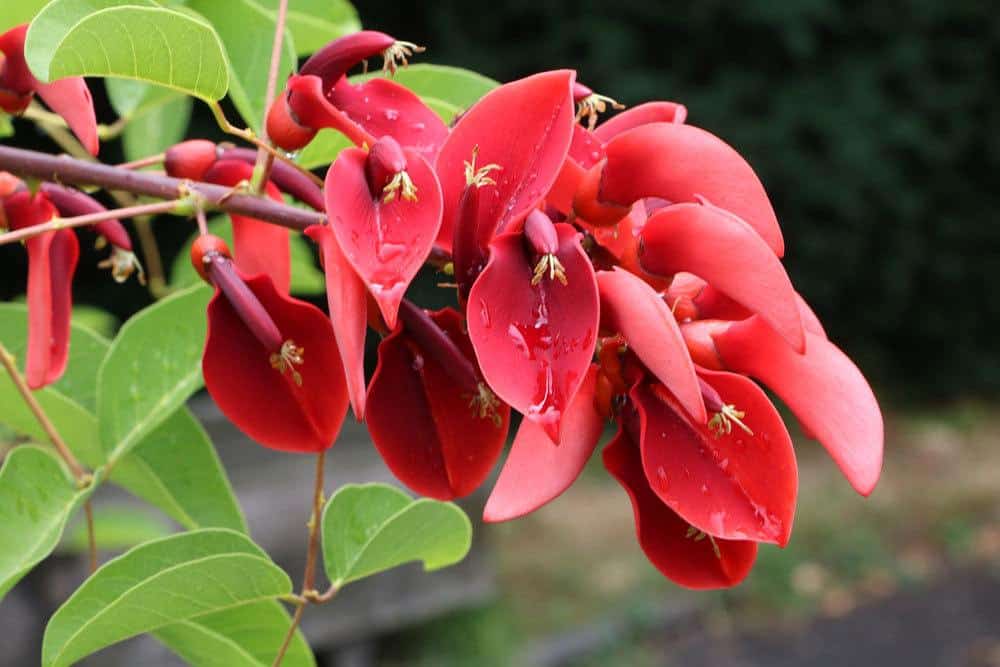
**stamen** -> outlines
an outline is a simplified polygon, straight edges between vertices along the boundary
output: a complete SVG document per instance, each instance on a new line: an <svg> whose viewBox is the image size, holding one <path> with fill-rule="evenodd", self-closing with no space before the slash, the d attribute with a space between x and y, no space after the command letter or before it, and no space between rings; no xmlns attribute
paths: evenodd
<svg viewBox="0 0 1000 667"><path fill-rule="evenodd" d="M532 285L538 285L548 272L548 280L557 280L564 286L568 284L568 280L563 266L555 254L549 253L542 256L538 263L536 264L531 282Z"/></svg>
<svg viewBox="0 0 1000 667"><path fill-rule="evenodd" d="M382 52L383 60L383 71L389 74L390 76L396 73L401 62L403 67L408 66L408 58L413 56L414 53L420 53L425 51L426 49L411 42L401 41L396 41L389 47Z"/></svg>
<svg viewBox="0 0 1000 667"><path fill-rule="evenodd" d="M490 419L498 429L502 424L502 419L498 411L500 405L500 401L485 383L481 382L478 385L478 393L471 398L469 406L478 417L482 419Z"/></svg>
<svg viewBox="0 0 1000 667"><path fill-rule="evenodd" d="M289 339L284 341L278 353L273 353L270 357L270 363L272 367L280 373L289 371L296 385L302 387L302 379L301 374L293 367L296 365L302 365L304 362L303 356L304 348L295 345L293 340Z"/></svg>
<svg viewBox="0 0 1000 667"><path fill-rule="evenodd" d="M734 423L741 429L749 435L754 436L753 432L742 420L745 416L745 412L737 410L734 404L725 404L715 414L708 423L709 429L713 431L716 437L720 437L724 434L729 435L732 431L732 424Z"/></svg>
<svg viewBox="0 0 1000 667"><path fill-rule="evenodd" d="M598 121L599 114L606 112L609 104L615 110L625 109L624 105L609 97L595 93L593 93L578 102L577 109L576 120L580 121L584 118L588 119L587 127L589 131L593 131Z"/></svg>
<svg viewBox="0 0 1000 667"><path fill-rule="evenodd" d="M721 559L721 551L714 537L700 530L692 525L687 530L685 537L689 539L693 538L696 543L707 538L711 544L716 558Z"/></svg>
<svg viewBox="0 0 1000 667"><path fill-rule="evenodd" d="M140 285L145 285L146 281L143 268L136 255L132 252L121 248L117 246L113 246L112 251L108 258L98 263L98 268L103 269L110 269L113 279L118 283L124 283L133 273L137 273L137 279Z"/></svg>
<svg viewBox="0 0 1000 667"><path fill-rule="evenodd" d="M387 185L383 189L384 196L383 203L389 203L394 200L400 191L402 199L413 202L417 202L417 189L406 171L404 170L395 174Z"/></svg>
<svg viewBox="0 0 1000 667"><path fill-rule="evenodd" d="M478 188L487 185L496 185L496 181L488 175L492 171L499 171L503 169L500 165L493 163L477 168L476 163L479 152L479 146L477 145L473 148L472 161L464 161L467 187L474 185Z"/></svg>

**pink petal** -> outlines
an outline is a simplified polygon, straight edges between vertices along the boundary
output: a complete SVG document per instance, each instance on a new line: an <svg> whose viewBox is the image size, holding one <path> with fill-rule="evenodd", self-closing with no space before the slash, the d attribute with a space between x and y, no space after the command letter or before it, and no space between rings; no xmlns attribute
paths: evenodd
<svg viewBox="0 0 1000 667"><path fill-rule="evenodd" d="M687 116L687 110L685 106L672 102L661 101L645 103L628 109L600 124L593 133L601 142L606 143L616 136L629 130L646 124L662 122L680 124L684 122Z"/></svg>

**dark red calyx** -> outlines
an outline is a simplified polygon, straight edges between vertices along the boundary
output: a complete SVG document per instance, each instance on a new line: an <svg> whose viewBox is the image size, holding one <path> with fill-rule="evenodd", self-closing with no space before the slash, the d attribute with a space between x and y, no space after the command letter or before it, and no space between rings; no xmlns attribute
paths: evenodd
<svg viewBox="0 0 1000 667"><path fill-rule="evenodd" d="M315 53L303 64L299 74L319 76L323 81L324 92L328 90L352 68L367 59L384 53L392 48L398 42L392 37L379 31L359 31L334 40Z"/></svg>
<svg viewBox="0 0 1000 667"><path fill-rule="evenodd" d="M165 153L164 166L167 174L174 177L195 180L203 180L204 174L214 163L219 157L219 147L211 141L200 139L195 139L182 142L171 147Z"/></svg>
<svg viewBox="0 0 1000 667"><path fill-rule="evenodd" d="M317 134L318 130L304 125L300 121L291 106L289 100L291 92L287 91L275 98L268 112L266 120L266 129L268 137L275 145L287 151L296 151L308 145Z"/></svg>
<svg viewBox="0 0 1000 667"><path fill-rule="evenodd" d="M396 140L386 135L375 142L371 147L365 163L365 173L373 199L380 199L387 204L398 197L408 201L417 201L417 189L406 170L407 162L402 148Z"/></svg>
<svg viewBox="0 0 1000 667"><path fill-rule="evenodd" d="M299 170L282 161L275 160L272 164L270 175L270 180L283 192L306 204L315 210L324 210L323 190ZM251 164L256 164L257 150L230 146L220 146L219 160L236 160Z"/></svg>
<svg viewBox="0 0 1000 667"><path fill-rule="evenodd" d="M536 209L530 212L525 220L524 237L533 255L534 271L531 284L536 285L546 278L550 280L557 280L564 285L568 284L565 269L556 255L559 248L559 239L553 222L547 215Z"/></svg>

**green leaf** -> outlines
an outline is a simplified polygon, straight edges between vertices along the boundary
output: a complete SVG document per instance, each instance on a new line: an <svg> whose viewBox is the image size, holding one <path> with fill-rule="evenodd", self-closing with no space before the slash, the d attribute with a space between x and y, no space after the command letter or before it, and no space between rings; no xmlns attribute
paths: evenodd
<svg viewBox="0 0 1000 667"><path fill-rule="evenodd" d="M226 49L230 65L229 96L246 123L258 132L266 112L264 106L271 56L273 36L275 32L276 14L263 8L251 0L189 0L187 6L207 19L214 26ZM286 28L277 80L282 83L294 69L297 62L294 43Z"/></svg>
<svg viewBox="0 0 1000 667"><path fill-rule="evenodd" d="M332 129L323 129L316 136L299 154L296 161L302 167L310 170L327 165L333 162L342 150L355 145L342 134Z"/></svg>
<svg viewBox="0 0 1000 667"><path fill-rule="evenodd" d="M28 22L47 4L48 0L13 0L8 2L3 2L0 8L0 33L6 32L9 29Z"/></svg>
<svg viewBox="0 0 1000 667"><path fill-rule="evenodd" d="M205 285L199 285L176 293L141 311L126 322L113 342L98 374L97 412L100 424L101 440L110 460L118 459L134 447L177 409L202 383L200 360L207 329L205 311L212 291Z"/></svg>
<svg viewBox="0 0 1000 667"><path fill-rule="evenodd" d="M106 551L119 551L131 548L144 542L168 536L173 532L167 522L152 515L148 512L131 506L99 506L94 513L95 539L98 550ZM67 532L58 548L59 552L84 553L89 549L89 539L86 523L78 520Z"/></svg>
<svg viewBox="0 0 1000 667"><path fill-rule="evenodd" d="M415 560L423 561L425 570L435 570L458 562L464 558L471 545L471 522L456 504L427 499L414 500L400 490L384 484L349 485L340 488L328 502L322 517L323 554L327 576L336 587Z"/></svg>
<svg viewBox="0 0 1000 667"><path fill-rule="evenodd" d="M134 636L221 611L290 594L292 587L290 578L244 535L229 530L207 529L172 536L141 545L110 561L96 571L52 616L45 631L42 652L42 667L63 667L105 647Z"/></svg>
<svg viewBox="0 0 1000 667"><path fill-rule="evenodd" d="M287 24L293 36L298 55L303 56L313 53L334 39L361 30L361 24L356 10L352 4L346 0L289 0ZM280 0L258 0L260 5L270 10L277 10Z"/></svg>
<svg viewBox="0 0 1000 667"><path fill-rule="evenodd" d="M73 479L54 456L43 449L31 446L16 447L7 457L0 472L0 599L32 568L51 553L58 543L68 519L90 494L91 489L80 490Z"/></svg>
<svg viewBox="0 0 1000 667"><path fill-rule="evenodd" d="M189 664L201 667L271 667L289 626L291 618L278 602L265 601L250 604L171 625L156 631L153 635ZM301 632L297 631L282 662L282 667L315 667L315 659Z"/></svg>
<svg viewBox="0 0 1000 667"><path fill-rule="evenodd" d="M69 349L69 359L65 373L51 388L72 399L84 408L93 411L96 405L96 375L109 346L109 341L89 327L79 321L77 317L80 307L74 307L71 329L71 343ZM14 356L23 361L26 352L28 324L28 310L26 304L0 303L0 340ZM0 422L5 415L0 414Z"/></svg>
<svg viewBox="0 0 1000 667"><path fill-rule="evenodd" d="M155 97L152 103L144 103L130 118L122 134L123 147L126 160L134 160L159 153L182 140L187 131L192 112L194 100L187 95L170 91L166 94L156 95L156 93L165 89L155 88L150 93Z"/></svg>
<svg viewBox="0 0 1000 667"><path fill-rule="evenodd" d="M181 408L148 434L130 454L112 470L112 480L163 511L187 529L215 527L247 532L247 525L225 471L207 434L199 422L186 408Z"/></svg>
<svg viewBox="0 0 1000 667"><path fill-rule="evenodd" d="M72 312L72 323L101 337L105 344L113 337L119 326L120 322L116 316L110 312L99 307L83 304L74 304ZM96 385L96 379L93 375L90 379L92 384Z"/></svg>
<svg viewBox="0 0 1000 667"><path fill-rule="evenodd" d="M325 279L322 271L317 268L316 261L310 244L302 234L292 233L290 243L291 278L290 291L296 294L321 294L325 292ZM175 287L183 287L195 284L201 281L190 262L190 247L199 234L195 231L175 257L170 270L170 284ZM225 216L216 216L208 221L209 232L225 240L229 247L233 247L232 227Z"/></svg>
<svg viewBox="0 0 1000 667"><path fill-rule="evenodd" d="M1 111L0 112L0 138L6 138L12 136L14 133L14 128L9 115Z"/></svg>
<svg viewBox="0 0 1000 667"><path fill-rule="evenodd" d="M35 76L44 82L70 76L111 76L140 80L168 87L211 102L224 98L228 88L228 65L220 38L209 24L186 13L160 7L147 0L53 0L37 16L29 29L25 46L26 59Z"/></svg>

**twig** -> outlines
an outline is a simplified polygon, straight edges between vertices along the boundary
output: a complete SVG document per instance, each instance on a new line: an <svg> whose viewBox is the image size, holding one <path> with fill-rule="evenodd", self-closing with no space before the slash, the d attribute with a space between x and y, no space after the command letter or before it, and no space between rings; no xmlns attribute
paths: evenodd
<svg viewBox="0 0 1000 667"><path fill-rule="evenodd" d="M84 509L88 536L89 570L91 574L97 570L97 556L96 533L95 529L93 508L89 500L84 505Z"/></svg>
<svg viewBox="0 0 1000 667"><path fill-rule="evenodd" d="M267 142L266 118L275 98L277 79L279 72L287 12L288 0L280 0L277 13L275 31L272 46L271 59L266 88L264 110L264 117L261 121L261 139ZM263 194L270 176L274 161L274 155L262 149L258 149L254 179L255 191L259 194Z"/></svg>
<svg viewBox="0 0 1000 667"><path fill-rule="evenodd" d="M325 454L327 450L321 450L317 457L316 471L311 518L308 525L309 529L309 536L303 580L301 597L297 604L289 629L271 667L279 667L288 649L301 620L305 607L309 600L308 596L315 593L314 587L315 581L315 569L318 552L321 516L323 500L323 485Z"/></svg>
<svg viewBox="0 0 1000 667"><path fill-rule="evenodd" d="M128 162L118 164L117 167L125 169L141 169L150 166L162 164L166 157L164 152Z"/></svg>
<svg viewBox="0 0 1000 667"><path fill-rule="evenodd" d="M66 218L56 218L48 222L5 233L0 235L0 246L34 237L48 232L89 225L108 220L152 215L176 211L181 206L187 203L185 199L172 200L103 211L84 215Z"/></svg>

